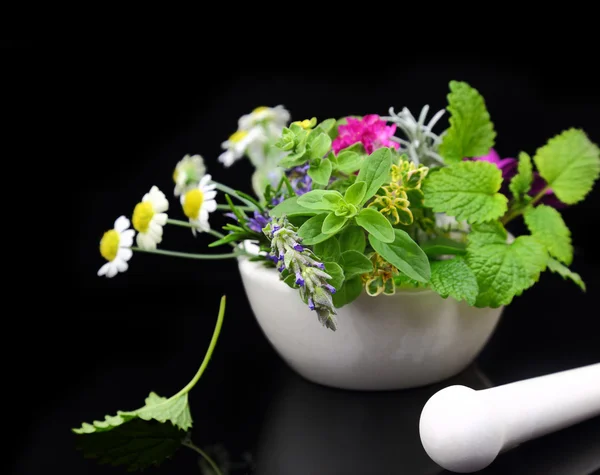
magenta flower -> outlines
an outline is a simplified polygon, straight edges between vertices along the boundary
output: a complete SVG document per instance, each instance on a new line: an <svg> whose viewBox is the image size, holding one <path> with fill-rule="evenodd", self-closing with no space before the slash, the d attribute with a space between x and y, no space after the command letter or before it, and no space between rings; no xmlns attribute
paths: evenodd
<svg viewBox="0 0 600 475"><path fill-rule="evenodd" d="M356 143L361 143L369 155L375 150L384 147L390 147L399 148L399 144L389 139L396 132L396 125L387 126L385 121L375 114L365 115L362 119L358 119L351 117L347 117L347 124L338 126L338 131L339 135L334 140L332 145L334 153L337 155L339 151Z"/></svg>
<svg viewBox="0 0 600 475"><path fill-rule="evenodd" d="M477 161L486 161L494 164L501 170L503 179L501 190L503 194L508 195L509 191L509 182L517 173L518 160L514 158L505 158L501 159L500 156L495 149L491 148L487 155L478 157L473 157L472 160ZM545 196L538 202L557 208L562 208L566 206L556 196L550 188L545 192ZM546 185L545 180L540 176L538 172L534 172L534 176L532 185L528 194L533 197L543 190Z"/></svg>

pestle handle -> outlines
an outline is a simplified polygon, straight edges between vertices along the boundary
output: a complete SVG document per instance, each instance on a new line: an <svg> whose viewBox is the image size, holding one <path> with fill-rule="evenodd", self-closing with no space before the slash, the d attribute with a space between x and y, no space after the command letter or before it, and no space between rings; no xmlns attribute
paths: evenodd
<svg viewBox="0 0 600 475"><path fill-rule="evenodd" d="M430 398L422 410L419 429L422 444L429 456L444 469L460 473L471 473L482 469L492 463L499 453L510 449L523 442L564 428L600 414L600 363L478 391L464 386L451 386L439 391Z"/></svg>

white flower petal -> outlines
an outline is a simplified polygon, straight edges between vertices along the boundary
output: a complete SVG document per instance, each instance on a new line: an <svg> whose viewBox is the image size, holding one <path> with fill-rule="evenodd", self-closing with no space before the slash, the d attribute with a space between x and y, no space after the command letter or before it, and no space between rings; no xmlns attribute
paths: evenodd
<svg viewBox="0 0 600 475"><path fill-rule="evenodd" d="M133 242L133 238L135 234L134 230L129 229L121 233L120 234L119 247L122 248L126 248L131 247L131 246Z"/></svg>
<svg viewBox="0 0 600 475"><path fill-rule="evenodd" d="M234 151L228 150L219 155L218 160L220 162L226 167L230 167L236 160L236 157L233 152ZM225 146L225 142L223 145Z"/></svg>
<svg viewBox="0 0 600 475"><path fill-rule="evenodd" d="M106 275L109 278L111 278L115 276L118 272L117 266L116 266L114 261L113 261L109 264L111 264L108 268Z"/></svg>
<svg viewBox="0 0 600 475"><path fill-rule="evenodd" d="M158 213L153 216L153 221L162 226L163 226L166 224L168 217L168 216L166 213L162 212L160 213Z"/></svg>
<svg viewBox="0 0 600 475"><path fill-rule="evenodd" d="M163 227L161 226L157 223L153 221L151 221L149 225L149 231L150 231L155 235L159 237L163 236Z"/></svg>
<svg viewBox="0 0 600 475"><path fill-rule="evenodd" d="M133 254L132 250L128 248L120 248L117 253L116 259L121 259L125 261L126 261L130 260Z"/></svg>
<svg viewBox="0 0 600 475"><path fill-rule="evenodd" d="M207 209L203 206L201 210L200 211L198 218L199 221L208 221L209 217L209 214Z"/></svg>
<svg viewBox="0 0 600 475"><path fill-rule="evenodd" d="M111 263L110 262L106 262L98 271L97 275L100 276L101 276L105 275L110 267Z"/></svg>
<svg viewBox="0 0 600 475"><path fill-rule="evenodd" d="M208 220L202 220L202 218L199 222L199 227L202 231L207 232L209 232L211 228Z"/></svg>
<svg viewBox="0 0 600 475"><path fill-rule="evenodd" d="M212 190L204 192L204 200L207 201L212 200L216 197L217 193L216 191Z"/></svg>
<svg viewBox="0 0 600 475"><path fill-rule="evenodd" d="M128 267L128 263L123 260L117 259L115 259L114 263L115 267L119 272L123 272L127 271Z"/></svg>
<svg viewBox="0 0 600 475"><path fill-rule="evenodd" d="M146 250L155 250L157 246L155 240L147 234L138 233L136 240L137 243L140 248Z"/></svg>
<svg viewBox="0 0 600 475"><path fill-rule="evenodd" d="M121 216L115 220L114 227L115 230L120 233L124 231L128 228L130 227L130 221L125 216Z"/></svg>
<svg viewBox="0 0 600 475"><path fill-rule="evenodd" d="M214 212L217 208L217 204L215 200L213 199L205 201L205 202L203 207L209 212Z"/></svg>
<svg viewBox="0 0 600 475"><path fill-rule="evenodd" d="M199 187L202 189L203 186L208 185L212 178L213 177L209 174L205 174L200 180L199 183Z"/></svg>

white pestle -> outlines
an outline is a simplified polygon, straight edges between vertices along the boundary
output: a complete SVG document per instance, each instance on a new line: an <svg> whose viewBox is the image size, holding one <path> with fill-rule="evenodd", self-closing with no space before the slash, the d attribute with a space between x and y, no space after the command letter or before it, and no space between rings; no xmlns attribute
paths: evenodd
<svg viewBox="0 0 600 475"><path fill-rule="evenodd" d="M493 462L499 453L510 449L524 442L567 427L600 414L600 363L477 391L464 386L456 385L440 390L429 399L422 410L419 429L422 445L432 460L445 469L460 473L470 473L483 469Z"/></svg>

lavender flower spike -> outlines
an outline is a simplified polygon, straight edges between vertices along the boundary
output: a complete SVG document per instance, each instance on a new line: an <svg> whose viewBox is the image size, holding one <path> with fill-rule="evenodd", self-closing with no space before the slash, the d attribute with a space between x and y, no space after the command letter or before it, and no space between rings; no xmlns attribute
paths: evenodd
<svg viewBox="0 0 600 475"><path fill-rule="evenodd" d="M271 251L269 256L272 260L280 263L278 269L281 273L285 270L296 276L295 282L299 287L300 295L303 301L313 310L317 313L319 320L323 325L332 330L336 329L335 317L336 313L331 296L337 290L328 282L332 277L324 271L324 264L316 260L316 257L311 250L301 245L302 240L297 233L297 228L290 223L285 216L280 218L275 218L263 228L263 232L271 242Z"/></svg>

